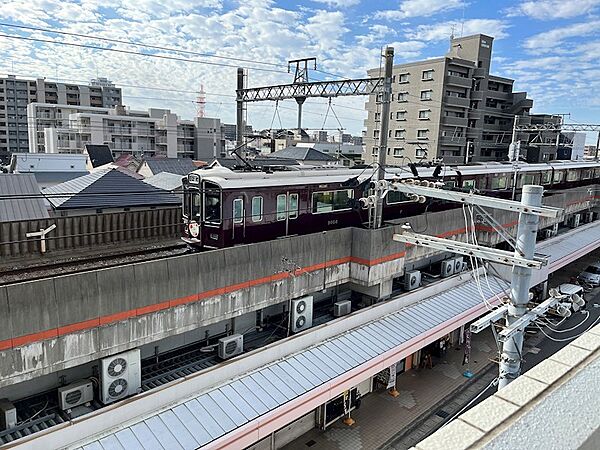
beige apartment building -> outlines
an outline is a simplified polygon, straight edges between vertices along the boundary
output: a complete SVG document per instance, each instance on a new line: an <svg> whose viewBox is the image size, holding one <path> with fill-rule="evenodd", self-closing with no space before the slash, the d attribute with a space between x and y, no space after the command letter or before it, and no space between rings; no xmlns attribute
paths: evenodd
<svg viewBox="0 0 600 450"><path fill-rule="evenodd" d="M122 96L121 89L105 78L92 79L89 85L73 84L48 81L44 79L22 79L12 75L0 77L0 161L9 159L12 152L29 152L27 105L34 102L53 104L75 105L111 108L122 104Z"/></svg>
<svg viewBox="0 0 600 450"><path fill-rule="evenodd" d="M119 106L112 108L105 108L58 104L32 103L27 106L29 130L29 151L33 153L82 153L86 144L105 144L109 146L115 158L126 153L144 157L164 156L171 158L191 158L204 160L224 156L224 140L220 119L206 118L197 118L193 121L180 119L178 115L167 109L151 108L145 111L138 111Z"/></svg>
<svg viewBox="0 0 600 450"><path fill-rule="evenodd" d="M400 165L412 161L442 159L446 163L454 164L475 161L500 160L506 157L511 138L514 116L528 114L533 103L524 92L513 92L513 80L491 75L490 71L493 37L478 34L473 36L451 39L451 48L446 56L407 64L395 65L393 69L390 121L386 159L388 165ZM376 161L378 157L381 119L380 97L369 96L366 106L368 116L365 121L366 131L364 138L366 163ZM372 69L367 72L370 77L380 76L380 69Z"/></svg>

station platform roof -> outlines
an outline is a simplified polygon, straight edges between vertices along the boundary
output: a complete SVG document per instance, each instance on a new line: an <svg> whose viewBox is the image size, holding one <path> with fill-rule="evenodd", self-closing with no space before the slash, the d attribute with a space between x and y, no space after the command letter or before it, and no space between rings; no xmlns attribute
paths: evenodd
<svg viewBox="0 0 600 450"><path fill-rule="evenodd" d="M592 251L600 247L600 222L596 221L576 228L568 232L547 240L539 242L536 248L537 252L549 255L548 265L550 273L555 271L578 259Z"/></svg>

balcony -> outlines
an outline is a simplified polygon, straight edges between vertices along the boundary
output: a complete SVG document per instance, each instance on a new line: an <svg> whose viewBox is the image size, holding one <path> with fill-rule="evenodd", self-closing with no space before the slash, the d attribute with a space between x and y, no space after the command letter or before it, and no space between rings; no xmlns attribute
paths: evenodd
<svg viewBox="0 0 600 450"><path fill-rule="evenodd" d="M463 87L464 88L471 88L472 86L472 80L471 78L455 76L453 75L447 75L446 78L446 83L450 85Z"/></svg>
<svg viewBox="0 0 600 450"><path fill-rule="evenodd" d="M465 108L468 108L470 104L470 100L468 98L464 98L452 96L444 96L444 104L450 106Z"/></svg>
<svg viewBox="0 0 600 450"><path fill-rule="evenodd" d="M453 137L451 136L441 136L439 140L439 144L441 145L448 146L460 146L462 147L466 145L466 138L463 136L458 137L458 136Z"/></svg>
<svg viewBox="0 0 600 450"><path fill-rule="evenodd" d="M442 125L453 126L463 127L467 127L467 118L445 116L443 117L442 118Z"/></svg>

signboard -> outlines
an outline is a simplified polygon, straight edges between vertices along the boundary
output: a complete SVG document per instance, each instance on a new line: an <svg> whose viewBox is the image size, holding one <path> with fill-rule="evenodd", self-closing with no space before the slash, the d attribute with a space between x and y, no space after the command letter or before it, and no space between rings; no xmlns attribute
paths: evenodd
<svg viewBox="0 0 600 450"><path fill-rule="evenodd" d="M394 388L396 384L396 362L389 367L389 376L387 386L386 388L389 389Z"/></svg>

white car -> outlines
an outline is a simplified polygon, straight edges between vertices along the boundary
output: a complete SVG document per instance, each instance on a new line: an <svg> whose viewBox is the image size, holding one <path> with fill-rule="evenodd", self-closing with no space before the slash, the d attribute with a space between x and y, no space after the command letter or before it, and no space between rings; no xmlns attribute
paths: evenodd
<svg viewBox="0 0 600 450"><path fill-rule="evenodd" d="M580 282L594 286L600 286L600 261L594 263L587 267L584 271L579 274L578 279Z"/></svg>

